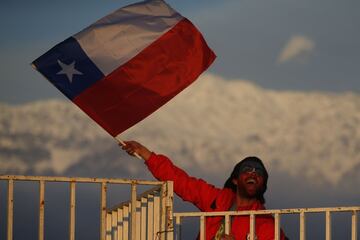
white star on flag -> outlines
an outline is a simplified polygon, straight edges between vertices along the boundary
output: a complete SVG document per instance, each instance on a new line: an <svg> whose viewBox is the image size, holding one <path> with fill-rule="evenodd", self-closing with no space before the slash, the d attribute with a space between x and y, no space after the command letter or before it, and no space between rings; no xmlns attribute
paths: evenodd
<svg viewBox="0 0 360 240"><path fill-rule="evenodd" d="M66 74L67 78L68 78L70 83L72 83L73 75L82 75L84 74L76 69L75 68L75 61L68 65L64 63L59 60L57 60L58 63L62 69L62 70L57 73L58 74Z"/></svg>

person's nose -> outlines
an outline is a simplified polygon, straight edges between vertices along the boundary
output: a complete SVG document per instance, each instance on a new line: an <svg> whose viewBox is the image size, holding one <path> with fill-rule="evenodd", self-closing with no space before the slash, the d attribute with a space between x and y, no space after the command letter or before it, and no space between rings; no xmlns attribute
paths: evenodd
<svg viewBox="0 0 360 240"><path fill-rule="evenodd" d="M257 176L258 175L255 168L254 168L248 173L252 175L250 176Z"/></svg>

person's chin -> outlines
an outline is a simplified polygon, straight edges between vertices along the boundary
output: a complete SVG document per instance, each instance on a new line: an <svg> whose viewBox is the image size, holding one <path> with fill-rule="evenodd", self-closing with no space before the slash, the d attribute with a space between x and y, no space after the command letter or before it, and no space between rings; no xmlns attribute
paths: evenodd
<svg viewBox="0 0 360 240"><path fill-rule="evenodd" d="M251 198L255 198L257 196L258 190L257 188L253 187L247 187L246 190L247 195Z"/></svg>

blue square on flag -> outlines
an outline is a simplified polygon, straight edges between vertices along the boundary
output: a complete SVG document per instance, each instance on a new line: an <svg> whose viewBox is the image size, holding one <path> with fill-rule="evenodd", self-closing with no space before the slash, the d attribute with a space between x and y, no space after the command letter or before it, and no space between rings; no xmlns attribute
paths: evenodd
<svg viewBox="0 0 360 240"><path fill-rule="evenodd" d="M33 62L38 71L40 72L65 95L70 99L74 98L85 89L105 76L88 57L74 38L70 37L57 45Z"/></svg>

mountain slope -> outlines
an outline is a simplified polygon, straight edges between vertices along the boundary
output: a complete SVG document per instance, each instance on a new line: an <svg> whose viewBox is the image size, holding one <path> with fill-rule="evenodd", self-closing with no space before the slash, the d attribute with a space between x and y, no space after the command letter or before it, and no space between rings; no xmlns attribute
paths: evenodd
<svg viewBox="0 0 360 240"><path fill-rule="evenodd" d="M191 173L201 172L205 175L214 176L221 170L228 173L235 163L249 155L256 155L263 159L268 167L317 182L337 184L349 173L358 179L360 174L356 172L360 163L360 96L352 93L335 94L331 93L286 92L262 89L246 81L234 80L224 80L216 76L204 75L201 79L151 116L123 134L123 139L137 139L155 151L171 156L177 164L185 168ZM53 100L26 104L19 106L0 105L0 161L2 173L41 174L115 175L122 177L136 176L144 174L141 163L128 160L121 152L112 139L75 106L68 102Z"/></svg>

